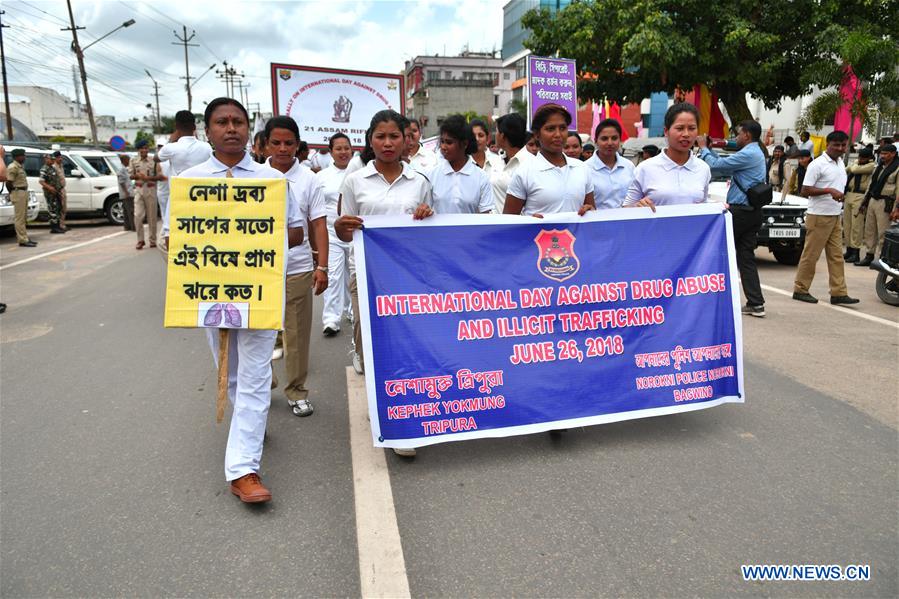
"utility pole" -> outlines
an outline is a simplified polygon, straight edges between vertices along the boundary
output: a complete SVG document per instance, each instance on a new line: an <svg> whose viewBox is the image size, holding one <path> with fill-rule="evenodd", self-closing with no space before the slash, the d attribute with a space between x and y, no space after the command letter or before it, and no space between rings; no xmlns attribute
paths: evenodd
<svg viewBox="0 0 899 599"><path fill-rule="evenodd" d="M162 133L161 126L161 119L159 105L159 98L158 85L157 81L153 78L149 71L145 69L145 73L146 73L153 83L154 87L154 92L156 103L156 129L155 133Z"/></svg>
<svg viewBox="0 0 899 599"><path fill-rule="evenodd" d="M75 94L77 113L77 117L81 118L81 94L78 83L78 71L77 67L73 63L72 67L73 85Z"/></svg>
<svg viewBox="0 0 899 599"><path fill-rule="evenodd" d="M192 112L192 107L191 78L189 72L188 46L198 47L198 44L189 44L190 40L194 38L195 34L195 30L192 30L190 37L188 37L186 28L183 24L183 37L179 36L177 32L173 32L175 36L179 41L177 43L173 42L172 45L184 45L184 51L185 67L186 75L184 78L186 82L185 85L187 94L188 110Z"/></svg>
<svg viewBox="0 0 899 599"><path fill-rule="evenodd" d="M91 130L91 142L95 147L97 144L97 129L87 84L87 79L83 57L83 53L78 41L77 30L85 28L75 26L71 0L67 0L67 4L71 27L69 28L60 28L64 31L71 31L73 36L73 41L72 48L76 55L78 62L81 75L82 86L84 91L86 107Z"/></svg>
<svg viewBox="0 0 899 599"><path fill-rule="evenodd" d="M248 97L248 89L251 85L250 83L244 84L241 82L235 83L235 85L239 91L239 99L244 106L246 106L249 104Z"/></svg>
<svg viewBox="0 0 899 599"><path fill-rule="evenodd" d="M236 84L235 83L238 78L242 79L246 75L242 72L238 73L233 66L229 66L227 62L223 61L224 70L216 70L217 77L224 81L226 86L226 96L233 98Z"/></svg>
<svg viewBox="0 0 899 599"><path fill-rule="evenodd" d="M7 139L13 141L12 116L11 118L10 108L6 69L5 58L5 52L3 44L3 29L10 26L2 24L2 18L0 18L0 62L2 65L2 79L4 92L5 112L6 117ZM0 10L0 17L6 12Z"/></svg>

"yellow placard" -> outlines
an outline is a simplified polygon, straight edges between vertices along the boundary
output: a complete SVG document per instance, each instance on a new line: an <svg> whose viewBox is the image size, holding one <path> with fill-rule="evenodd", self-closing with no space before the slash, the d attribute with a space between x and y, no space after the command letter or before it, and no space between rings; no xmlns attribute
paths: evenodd
<svg viewBox="0 0 899 599"><path fill-rule="evenodd" d="M282 329L283 323L287 247L286 226L286 181L282 179L205 178L200 179L172 178L171 183L169 237L165 314L164 327L189 327L263 329Z"/></svg>

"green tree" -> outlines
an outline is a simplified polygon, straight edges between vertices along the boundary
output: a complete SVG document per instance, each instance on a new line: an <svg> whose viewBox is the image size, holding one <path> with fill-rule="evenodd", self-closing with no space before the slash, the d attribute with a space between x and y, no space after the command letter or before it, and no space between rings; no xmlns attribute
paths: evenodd
<svg viewBox="0 0 899 599"><path fill-rule="evenodd" d="M529 11L521 21L533 34L525 44L538 55L556 55L577 60L579 72L592 75L579 81L579 100L607 98L621 103L638 101L657 91L673 92L678 86L690 90L695 84L705 84L719 95L733 123L752 117L746 102L746 92L762 100L767 107L777 109L782 98L808 94L812 85L803 78L803 71L819 59L819 35L831 22L888 35L895 0L792 0L788 2L761 2L754 0L586 0L573 3L552 16L547 10Z"/></svg>
<svg viewBox="0 0 899 599"><path fill-rule="evenodd" d="M899 43L890 36L881 35L868 30L850 29L834 23L819 35L819 46L824 52L803 73L801 79L804 84L817 86L825 91L806 107L796 124L798 130L817 128L823 126L844 102L839 91L849 74L848 68L858 79L856 90L849 98L851 115L859 119L869 134L876 135L876 122L878 113L889 121L899 117ZM854 119L848 134L854 139Z"/></svg>
<svg viewBox="0 0 899 599"><path fill-rule="evenodd" d="M469 124L473 120L478 119L483 121L486 123L490 122L489 118L485 115L480 114L473 110L469 110L464 112L460 113L466 120Z"/></svg>
<svg viewBox="0 0 899 599"><path fill-rule="evenodd" d="M511 105L512 111L518 113L523 118L527 121L527 104L526 100L512 100Z"/></svg>
<svg viewBox="0 0 899 599"><path fill-rule="evenodd" d="M147 132L143 129L140 129L135 136L134 145L135 147L142 140L146 140L148 143L151 149L155 148L155 139L152 133Z"/></svg>

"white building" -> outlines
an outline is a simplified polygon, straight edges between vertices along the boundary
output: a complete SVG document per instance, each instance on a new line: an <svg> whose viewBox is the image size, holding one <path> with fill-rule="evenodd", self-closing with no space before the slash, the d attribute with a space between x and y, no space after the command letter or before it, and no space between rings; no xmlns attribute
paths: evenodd
<svg viewBox="0 0 899 599"><path fill-rule="evenodd" d="M86 113L78 103L52 89L35 86L9 86L11 115L27 126L43 141L58 137L73 139L86 139L90 137L90 125ZM115 133L115 116L99 115L95 117L100 142L107 140Z"/></svg>

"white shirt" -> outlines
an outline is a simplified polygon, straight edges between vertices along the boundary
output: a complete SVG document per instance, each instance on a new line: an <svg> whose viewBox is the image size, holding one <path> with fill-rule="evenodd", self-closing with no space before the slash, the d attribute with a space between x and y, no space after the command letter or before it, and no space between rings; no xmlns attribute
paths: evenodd
<svg viewBox="0 0 899 599"><path fill-rule="evenodd" d="M331 165L333 161L333 159L329 152L324 154L317 150L310 158L311 168L315 168L319 169L319 171L324 169Z"/></svg>
<svg viewBox="0 0 899 599"><path fill-rule="evenodd" d="M336 234L334 230L334 224L338 216L338 207L340 196L340 189L347 174L347 169L340 169L333 163L315 175L321 186L324 199L328 230L330 240L337 241Z"/></svg>
<svg viewBox="0 0 899 599"><path fill-rule="evenodd" d="M808 141L802 142L798 146L799 150L809 150L813 158L815 155L815 144L810 138Z"/></svg>
<svg viewBox="0 0 899 599"><path fill-rule="evenodd" d="M490 178L494 172L501 171L505 165L503 158L497 154L487 150L485 152L485 162L483 170L488 176Z"/></svg>
<svg viewBox="0 0 899 599"><path fill-rule="evenodd" d="M634 176L635 165L629 160L616 153L616 165L610 169L600 158L598 153L594 153L585 163L590 173L593 186L594 196L597 209L608 209L621 207Z"/></svg>
<svg viewBox="0 0 899 599"><path fill-rule="evenodd" d="M208 143L199 141L195 136L182 136L177 141L165 144L158 152L159 161L170 163L172 176L178 176L184 171L189 168L205 162L212 154L212 148Z"/></svg>
<svg viewBox="0 0 899 599"><path fill-rule="evenodd" d="M494 202L489 179L485 173L469 156L467 162L459 171L455 171L450 163L444 159L440 159L427 176L431 183L434 211L438 214L473 214L489 212L494 208Z"/></svg>
<svg viewBox="0 0 899 599"><path fill-rule="evenodd" d="M414 169L423 174L429 173L438 163L440 159L437 154L426 149L420 144L416 153L409 156L409 163Z"/></svg>
<svg viewBox="0 0 899 599"><path fill-rule="evenodd" d="M524 201L523 215L544 214L568 212L577 212L584 204L585 196L593 191L588 171L583 162L564 155L566 162L566 166L558 167L549 162L539 151L534 158L523 163L515 172L508 187L508 194Z"/></svg>
<svg viewBox="0 0 899 599"><path fill-rule="evenodd" d="M160 174L166 178L157 182L157 198L164 207L165 205L165 214L168 215L167 206L170 194L170 184L169 180L172 175L171 164L168 162L159 162Z"/></svg>
<svg viewBox="0 0 899 599"><path fill-rule="evenodd" d="M534 156L523 147L513 157L504 164L502 170L493 170L490 177L492 190L494 195L494 208L496 213L501 214L503 213L507 191L513 175L524 163L533 160Z"/></svg>
<svg viewBox="0 0 899 599"><path fill-rule="evenodd" d="M431 186L427 179L408 164L403 162L403 172L391 184L375 169L375 159L365 166L346 176L340 191L342 214L355 216L412 214L421 203L432 204ZM349 264L350 273L355 273L355 261L354 254L351 249Z"/></svg>
<svg viewBox="0 0 899 599"><path fill-rule="evenodd" d="M842 192L846 188L847 178L844 164L841 158L834 160L825 152L809 164L802 185L821 189L826 188L833 188ZM842 214L843 204L834 200L828 192L828 194L809 196L807 214L825 216L836 216Z"/></svg>
<svg viewBox="0 0 899 599"><path fill-rule="evenodd" d="M293 201L298 207L301 224L304 230L304 239L302 244L288 249L287 275L309 272L314 269L314 264L311 247L309 240L311 233L307 225L308 221L318 219L326 216L325 203L320 183L313 173L294 158L292 167L283 175L289 181L289 194ZM270 157L266 163L270 166Z"/></svg>
<svg viewBox="0 0 899 599"><path fill-rule="evenodd" d="M655 205L670 205L700 203L705 202L708 195L708 188L711 178L710 166L692 154L684 165L680 165L669 158L664 149L657 155L638 164L634 171L634 179L629 188L623 205L627 206L635 204L645 197L649 197Z"/></svg>
<svg viewBox="0 0 899 599"><path fill-rule="evenodd" d="M365 167L365 165L362 160L360 152L356 152L348 164L346 170L346 174L347 176L352 173Z"/></svg>
<svg viewBox="0 0 899 599"><path fill-rule="evenodd" d="M275 178L284 178L285 175L267 165L255 162L249 154L245 152L244 156L238 164L230 168L233 178L256 178L260 179ZM189 168L182 172L179 176L183 178L224 178L229 168L212 155L205 162ZM296 228L301 227L303 223L298 202L288 191L287 204L287 228ZM163 236L168 236L168 223L166 219L163 231Z"/></svg>

